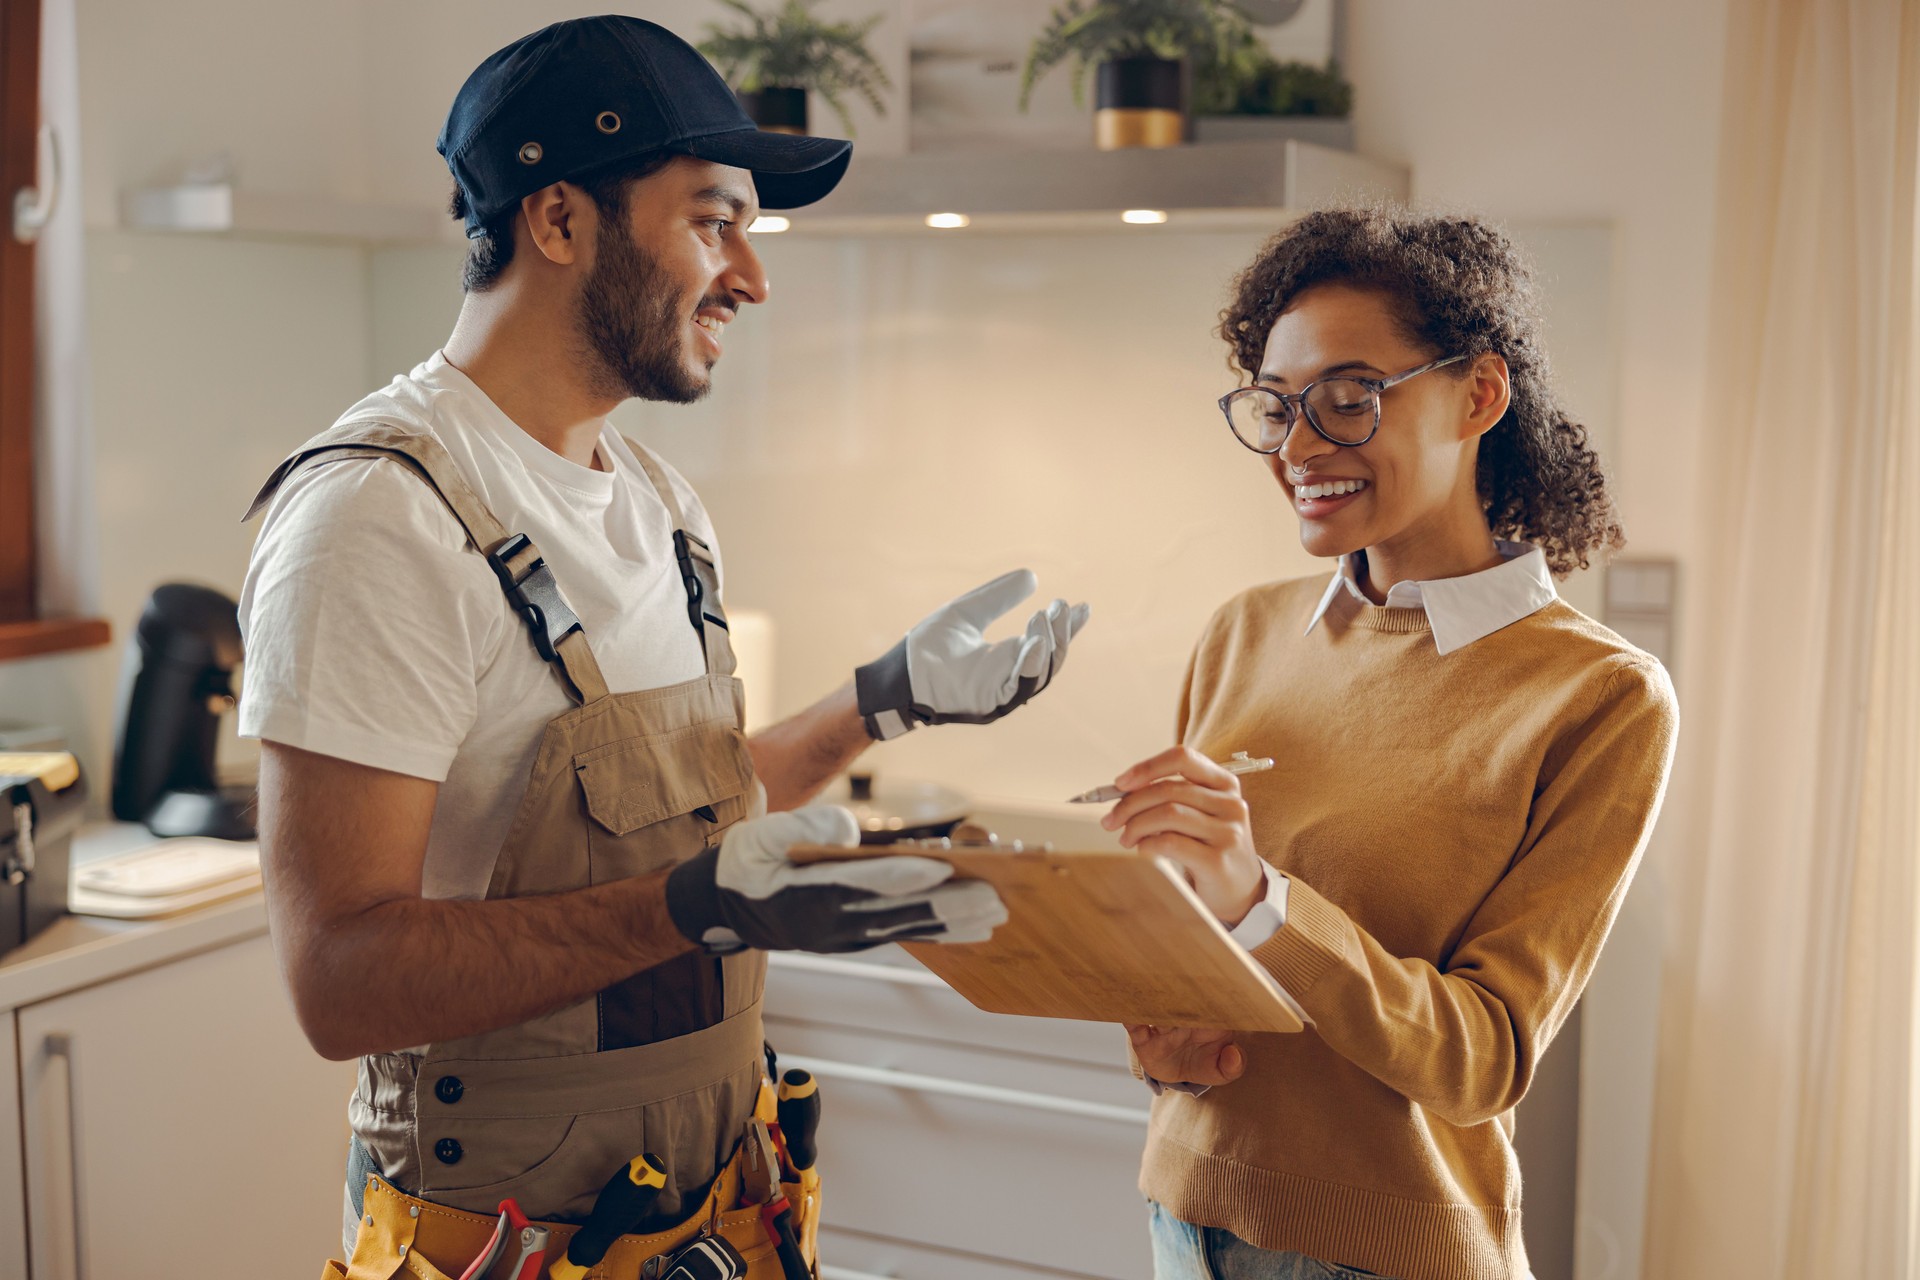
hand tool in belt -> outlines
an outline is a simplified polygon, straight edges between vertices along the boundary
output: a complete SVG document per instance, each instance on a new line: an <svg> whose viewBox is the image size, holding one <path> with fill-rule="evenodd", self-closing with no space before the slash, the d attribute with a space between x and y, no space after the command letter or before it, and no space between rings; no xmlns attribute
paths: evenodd
<svg viewBox="0 0 1920 1280"><path fill-rule="evenodd" d="M510 1239L518 1242L519 1252L504 1280L536 1280L549 1240L549 1229L531 1223L514 1199L509 1198L499 1203L500 1217L492 1237L482 1251L462 1274L459 1280L484 1280L504 1253Z"/></svg>
<svg viewBox="0 0 1920 1280"><path fill-rule="evenodd" d="M780 1079L777 1114L788 1157L796 1173L803 1173L813 1167L817 1159L817 1133L820 1116L820 1101L817 1082L810 1073L802 1069L790 1069Z"/></svg>
<svg viewBox="0 0 1920 1280"><path fill-rule="evenodd" d="M549 1273L553 1280L578 1280L603 1259L614 1240L636 1227L666 1184L665 1172L650 1154L643 1154L616 1171L600 1192L585 1224L573 1237L564 1256L552 1264Z"/></svg>
<svg viewBox="0 0 1920 1280"><path fill-rule="evenodd" d="M747 1202L759 1205L762 1222L769 1238L774 1244L786 1280L811 1280L812 1273L803 1256L794 1231L791 1205L780 1190L778 1156L765 1123L755 1116L747 1122L744 1135L743 1181Z"/></svg>

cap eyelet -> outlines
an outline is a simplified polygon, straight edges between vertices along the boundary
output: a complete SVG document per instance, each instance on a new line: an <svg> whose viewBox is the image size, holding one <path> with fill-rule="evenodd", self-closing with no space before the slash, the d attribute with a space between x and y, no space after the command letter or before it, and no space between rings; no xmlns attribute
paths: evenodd
<svg viewBox="0 0 1920 1280"><path fill-rule="evenodd" d="M599 113L595 121L596 127L601 133L610 135L617 133L622 127L621 117L616 113L610 110Z"/></svg>
<svg viewBox="0 0 1920 1280"><path fill-rule="evenodd" d="M518 158L523 164L532 165L539 163L544 154L542 146L536 142L527 142L519 149Z"/></svg>

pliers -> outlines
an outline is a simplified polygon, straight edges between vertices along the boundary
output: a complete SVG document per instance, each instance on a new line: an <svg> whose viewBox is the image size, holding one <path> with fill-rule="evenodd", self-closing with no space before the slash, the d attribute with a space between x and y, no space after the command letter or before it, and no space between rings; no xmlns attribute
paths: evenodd
<svg viewBox="0 0 1920 1280"><path fill-rule="evenodd" d="M519 1252L510 1270L504 1273L502 1280L537 1280L549 1241L549 1229L532 1224L513 1198L500 1202L500 1216L491 1239L475 1260L461 1275L460 1280L483 1280L502 1256L510 1239L517 1237Z"/></svg>

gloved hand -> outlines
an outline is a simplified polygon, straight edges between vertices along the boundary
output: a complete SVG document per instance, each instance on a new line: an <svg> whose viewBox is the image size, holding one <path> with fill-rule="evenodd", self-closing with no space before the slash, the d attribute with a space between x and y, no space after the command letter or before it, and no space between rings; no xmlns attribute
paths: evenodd
<svg viewBox="0 0 1920 1280"><path fill-rule="evenodd" d="M799 844L858 845L859 827L851 812L836 806L816 805L738 823L727 831L720 844L673 868L666 883L667 908L675 925L686 937L718 955L749 948L825 952L858 951L892 941L978 942L987 940L1008 914L996 891L983 880L948 883L953 867L938 860L915 856L895 856L798 866L787 859L785 851Z"/></svg>
<svg viewBox="0 0 1920 1280"><path fill-rule="evenodd" d="M855 670L857 702L870 734L879 741L897 737L924 723L990 723L1013 711L1045 687L1064 665L1069 643L1087 623L1091 607L1084 603L1070 607L1062 598L1032 615L1023 634L989 644L983 630L1034 593L1038 583L1031 570L1021 569L1004 575L946 604L912 628L901 642L881 658Z"/></svg>

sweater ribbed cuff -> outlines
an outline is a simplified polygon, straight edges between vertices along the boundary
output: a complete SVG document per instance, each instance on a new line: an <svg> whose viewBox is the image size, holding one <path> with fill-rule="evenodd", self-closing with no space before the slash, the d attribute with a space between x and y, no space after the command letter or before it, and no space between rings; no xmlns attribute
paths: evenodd
<svg viewBox="0 0 1920 1280"><path fill-rule="evenodd" d="M1279 931L1250 953L1296 1000L1304 1000L1318 980L1343 957L1353 928L1345 913L1296 877L1289 877L1286 919Z"/></svg>

